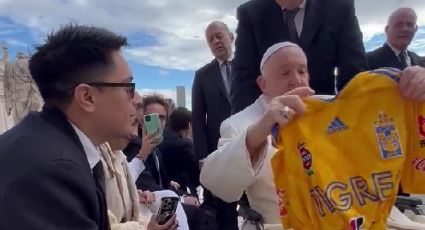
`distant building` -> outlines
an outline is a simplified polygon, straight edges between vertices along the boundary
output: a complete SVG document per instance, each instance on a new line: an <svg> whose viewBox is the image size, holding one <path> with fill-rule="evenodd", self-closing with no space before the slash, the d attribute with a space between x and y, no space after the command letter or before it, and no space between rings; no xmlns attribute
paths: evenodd
<svg viewBox="0 0 425 230"><path fill-rule="evenodd" d="M176 99L176 103L177 107L185 107L186 109L186 102L185 87L183 86L177 86L176 88L176 92L177 96Z"/></svg>

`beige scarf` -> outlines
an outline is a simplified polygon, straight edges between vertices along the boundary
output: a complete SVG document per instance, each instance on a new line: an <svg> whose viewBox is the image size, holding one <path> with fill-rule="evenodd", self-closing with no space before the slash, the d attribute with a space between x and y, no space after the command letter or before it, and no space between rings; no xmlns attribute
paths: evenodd
<svg viewBox="0 0 425 230"><path fill-rule="evenodd" d="M122 151L112 151L110 146L107 142L99 146L100 151L105 174L105 186L108 209L111 211L120 222L134 221L138 221L139 217L139 198L137 189L133 181L134 181L130 172L129 166L125 156Z"/></svg>

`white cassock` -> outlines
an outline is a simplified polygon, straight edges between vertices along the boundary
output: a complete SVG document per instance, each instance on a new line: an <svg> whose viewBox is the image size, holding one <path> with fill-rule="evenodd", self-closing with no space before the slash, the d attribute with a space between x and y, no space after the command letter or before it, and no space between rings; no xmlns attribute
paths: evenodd
<svg viewBox="0 0 425 230"><path fill-rule="evenodd" d="M255 102L244 110L230 117L222 123L220 129L221 137L218 144L218 149L206 158L201 172L200 179L202 184L215 195L227 202L234 202L239 200L244 191L246 191L251 208L258 212L264 217L265 229L283 229L280 221L277 195L274 184L271 163L271 158L277 150L271 146L270 136L265 148L256 162L251 162L246 146L246 137L248 127L258 121L263 115L267 104L262 95Z"/></svg>

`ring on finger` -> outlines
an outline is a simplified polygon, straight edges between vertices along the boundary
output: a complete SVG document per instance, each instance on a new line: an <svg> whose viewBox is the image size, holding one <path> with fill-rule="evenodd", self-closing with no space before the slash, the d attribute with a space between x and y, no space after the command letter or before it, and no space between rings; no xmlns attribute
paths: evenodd
<svg viewBox="0 0 425 230"><path fill-rule="evenodd" d="M290 110L288 106L284 106L284 107L281 111L282 116L286 119L289 120L290 118Z"/></svg>

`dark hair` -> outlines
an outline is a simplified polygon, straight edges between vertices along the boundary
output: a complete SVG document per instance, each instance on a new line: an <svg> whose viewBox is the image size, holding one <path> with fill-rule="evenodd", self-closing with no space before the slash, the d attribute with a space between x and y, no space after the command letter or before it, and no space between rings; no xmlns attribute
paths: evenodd
<svg viewBox="0 0 425 230"><path fill-rule="evenodd" d="M127 39L124 37L102 28L87 26L70 24L62 27L56 32L48 35L45 44L38 46L36 53L30 58L29 67L32 77L37 85L44 100L48 103L68 103L71 99L73 94L73 90L78 84L92 82L102 79L102 74L109 71L113 62L112 55L112 51L119 51L121 47L127 46Z"/></svg>
<svg viewBox="0 0 425 230"><path fill-rule="evenodd" d="M146 111L148 106L152 104L158 104L162 105L165 108L167 115L169 110L169 105L163 95L155 93L153 94L151 94L143 96L143 110Z"/></svg>
<svg viewBox="0 0 425 230"><path fill-rule="evenodd" d="M168 126L171 130L176 131L180 131L188 128L192 120L192 116L191 111L183 107L178 107L172 112L169 118L169 121Z"/></svg>

